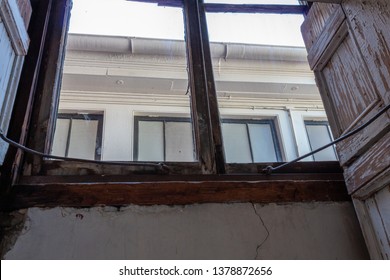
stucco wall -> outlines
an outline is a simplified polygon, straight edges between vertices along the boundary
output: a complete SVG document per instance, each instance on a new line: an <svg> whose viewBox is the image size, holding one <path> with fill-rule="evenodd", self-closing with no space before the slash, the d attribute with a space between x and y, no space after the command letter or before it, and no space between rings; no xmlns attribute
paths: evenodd
<svg viewBox="0 0 390 280"><path fill-rule="evenodd" d="M318 203L270 204L265 205L245 203L229 204L208 204L170 207L166 206L129 206L124 208L100 207L85 209L63 208L44 209L36 208L28 209L24 228L13 247L5 255L5 259L256 259L359 259L368 257L359 226L351 202L342 203Z"/></svg>

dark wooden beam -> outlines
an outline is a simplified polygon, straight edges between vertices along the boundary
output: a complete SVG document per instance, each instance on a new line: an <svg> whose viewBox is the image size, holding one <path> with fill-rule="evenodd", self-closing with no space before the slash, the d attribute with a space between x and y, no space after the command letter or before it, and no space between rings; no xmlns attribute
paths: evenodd
<svg viewBox="0 0 390 280"><path fill-rule="evenodd" d="M215 13L255 13L288 14L304 14L308 11L308 7L305 5L287 5L257 4L234 4L212 3L204 3L203 6L206 12ZM154 3L160 6L171 7L183 7L183 0L128 0L131 1L149 3ZM324 0L321 2L334 3L338 2L337 0Z"/></svg>
<svg viewBox="0 0 390 280"><path fill-rule="evenodd" d="M214 77L212 61L209 39L207 24L206 14L204 9L200 8L199 10L201 31L204 56L205 69L207 78L208 96L210 111L211 123L216 165L216 170L218 174L226 174L225 157L223 143L222 130L219 111L218 100Z"/></svg>
<svg viewBox="0 0 390 280"><path fill-rule="evenodd" d="M307 2L312 2L327 3L331 3L340 4L342 0L307 0Z"/></svg>
<svg viewBox="0 0 390 280"><path fill-rule="evenodd" d="M169 182L178 181L185 182L208 181L219 181L242 182L265 181L314 181L344 181L343 173L289 173L287 174L274 174L270 175L262 174L250 174L220 175L144 175L80 175L50 176L24 176L20 178L19 185L29 185L33 186L37 185L54 184L74 184L79 183L83 184L90 183L98 183L102 184L107 183L122 183L161 182Z"/></svg>
<svg viewBox="0 0 390 280"><path fill-rule="evenodd" d="M273 14L306 14L308 10L308 7L303 5L272 5L250 4L223 4L209 3L204 5L205 11L211 13L249 13L254 14L252 13Z"/></svg>
<svg viewBox="0 0 390 280"><path fill-rule="evenodd" d="M160 174L165 176L170 175L198 175L202 174L200 163L196 162L189 163L177 162L165 162L169 169L168 172L161 172L153 166L126 166L125 162L123 166L87 163L70 161L44 160L41 171L38 175L43 176L66 176L89 175L107 176L108 175L120 175L131 176L143 174L150 176L154 176ZM343 171L338 162L296 162L272 173L272 177L275 174L306 174L311 173L315 174L322 173L338 173L342 174ZM251 163L247 164L226 164L226 170L228 174L243 174L247 175L254 174L262 174L264 169L269 165L275 167L283 163Z"/></svg>
<svg viewBox="0 0 390 280"><path fill-rule="evenodd" d="M104 205L111 206L123 206L131 204L144 205L182 205L198 203L231 203L235 202L266 203L280 203L326 201L350 201L343 180L282 180L280 181L199 181L185 182L179 181L163 182L124 183L48 184L31 186L27 185L18 185L13 187L10 195L4 198L1 205L2 210L12 210L33 207L91 207Z"/></svg>
<svg viewBox="0 0 390 280"><path fill-rule="evenodd" d="M40 152L48 152L54 135L54 124L58 106L63 62L65 53L66 36L71 6L71 0L59 0L53 2L53 6L51 11L47 33L47 39L45 43L41 68L40 71L40 77L37 84L37 92L33 107L33 111L30 124L31 130L28 146L33 149ZM26 160L27 169L32 170L32 173L36 173L40 170L42 159L39 157L29 155Z"/></svg>
<svg viewBox="0 0 390 280"><path fill-rule="evenodd" d="M214 145L212 135L211 114L210 112L208 90L205 63L205 59L203 50L202 31L200 26L199 1L184 0L184 16L186 35L187 53L189 69L189 76L191 88L191 110L194 129L196 148L199 161L205 174L216 173Z"/></svg>

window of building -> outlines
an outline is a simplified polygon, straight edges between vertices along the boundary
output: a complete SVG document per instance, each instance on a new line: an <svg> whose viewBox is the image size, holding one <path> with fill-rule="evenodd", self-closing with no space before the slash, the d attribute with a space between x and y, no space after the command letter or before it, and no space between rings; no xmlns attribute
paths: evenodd
<svg viewBox="0 0 390 280"><path fill-rule="evenodd" d="M50 160L32 153L24 153L14 148L9 149L1 174L6 186L18 184L29 185L42 184L52 193L41 192L43 204L29 194L25 198L34 198L31 205L46 205L47 200L52 200L50 205L85 206L105 204L119 206L131 203L158 204L162 202L183 204L205 202L238 201L264 202L263 198L286 202L296 198L295 193L308 193L307 201L318 198L311 182L297 183L318 176L313 171L317 163L299 163L281 171L289 173L289 182L277 182L270 177L264 180L263 170L273 161L288 161L301 154L294 140L294 121L289 117L294 110L321 110L319 93L311 95L315 84L313 75L307 65L301 68L306 55L304 48L272 45L255 45L258 43L209 40L206 13L232 13L228 5L189 0L144 0L142 4L164 13L175 9L179 18L167 15L172 27L180 26L181 37L149 37L117 33L111 38L91 32L66 34L73 0L33 1L33 21L30 51L23 70L9 136L30 148L40 152L83 158L104 160L100 163L69 160ZM81 20L98 29L120 30L107 25L107 19L119 19L125 8L113 13L107 9L117 4L132 5L142 1L102 1L88 1L88 7L102 7L102 16L96 18L105 26L94 24L84 17L89 13L81 12ZM158 31L165 21L154 13L143 16L134 9L132 16L127 15L118 23L122 27L139 27L158 35L167 34ZM244 5L235 5L233 13L253 14L270 13L290 13L302 15L306 10L306 6L255 7L249 10ZM64 112L104 112L104 131L101 123L88 114L89 119L63 116ZM339 164L325 165L325 173L338 173L337 181L341 184ZM191 116L191 121L159 119L155 117ZM249 25L241 31L253 33L265 27ZM246 152L245 159L231 153L234 149ZM285 61L290 70L285 71L280 67ZM187 132L180 137L173 137L172 130L179 134ZM173 28L164 26L163 31L169 33ZM290 187L296 188L295 192L285 193ZM136 138L131 134L138 125ZM201 185L188 183L204 181ZM129 182L138 186L129 188ZM252 73L245 77L247 69ZM291 75L297 70L298 76Z"/></svg>
<svg viewBox="0 0 390 280"><path fill-rule="evenodd" d="M187 66L186 47L184 36L183 12L181 7L162 7L156 4L139 1L112 1L108 0L90 1L74 0L67 41L58 110L77 109L82 111L98 109L105 112L105 130L104 144L105 150L101 159L107 161L168 161L193 162L197 158L194 152L192 123L154 122L142 120L130 124L129 113L151 110L155 113L162 114L166 112L166 107L170 110L184 112L191 118L190 109L191 88L189 86ZM129 143L129 139L137 140L137 145ZM57 134L55 138L65 137L67 134ZM132 134L138 132L138 138ZM138 148L133 150L132 146Z"/></svg>
<svg viewBox="0 0 390 280"><path fill-rule="evenodd" d="M324 121L305 121L305 126L308 138L310 145L312 151L331 142L333 139L328 122ZM333 161L337 160L336 153L334 147L330 147L313 155L313 159L316 161Z"/></svg>
<svg viewBox="0 0 390 280"><path fill-rule="evenodd" d="M80 113L78 114L59 114L57 118L56 126L52 150L52 155L85 159L100 160L102 152L102 130L103 116L100 114L94 114Z"/></svg>
<svg viewBox="0 0 390 280"><path fill-rule="evenodd" d="M193 138L189 137L192 127L189 118L161 117L145 117L135 116L134 149L134 160L143 161L193 161L194 147ZM233 163L277 162L282 160L279 142L273 120L223 119L222 127L222 131L225 143L224 150L227 163Z"/></svg>
<svg viewBox="0 0 390 280"><path fill-rule="evenodd" d="M223 119L222 132L223 135L226 160L229 163L245 163L268 162L274 162L281 161L281 155L278 138L277 138L275 126L273 120L245 120Z"/></svg>
<svg viewBox="0 0 390 280"><path fill-rule="evenodd" d="M192 125L189 118L172 118L150 117L135 117L134 146L134 160L139 161L168 161L185 162L194 161L194 144L192 134Z"/></svg>
<svg viewBox="0 0 390 280"><path fill-rule="evenodd" d="M54 3L52 19L65 13L63 21L53 22L48 31L48 50L42 52L45 71L52 74L40 78L38 86L37 108L31 124L37 128L47 124L48 129L35 130L29 140L33 149L65 156L115 161L136 161L137 164L112 168L115 174L130 174L134 172L158 172L159 168L147 168L141 163L154 162L177 162L182 165L172 165L175 172L185 174L235 174L237 163L250 164L251 168L239 167L250 172L260 172L257 163L266 163L292 159L297 153L293 151L295 143L285 145L286 139L293 139L293 133L288 124L288 108L294 107L303 109L318 108L319 97L314 80L306 61L306 53L301 43L250 42L243 40L222 39L214 36L221 27L230 30L225 24L231 22L229 14L235 14L235 30L248 31L253 35L253 24L245 19L262 18L263 9L254 9L253 13L242 6L236 6L233 13L222 5L199 1L121 1L120 5L131 5L132 16L126 18L139 20L133 24L123 20L119 25L132 27L142 26L147 35L118 33L107 35L95 34L89 30L87 34L77 33L71 24L70 34L65 35L70 4L66 0ZM66 118L55 112L53 108L62 111L72 109L82 112L93 110L104 111L105 122L118 123L114 126L105 126L104 136L98 133L98 122L86 123L84 119ZM45 175L46 170L50 170L51 174L63 174L71 163L49 161L28 155L26 162L31 165L31 174ZM174 26L181 26L179 38L158 32L167 20ZM166 114L189 115L191 119L178 120L152 117L144 118L134 112L147 115L152 112L159 116ZM282 11L297 14L296 33L300 41L299 26L302 21L303 5L292 9L290 5ZM140 6L151 7L156 13L153 17L153 26L149 25L151 16L140 17ZM115 146L115 152L109 157L102 156L101 146L110 147L108 138L113 139L111 146ZM280 131L276 129L274 121L263 117L281 115ZM112 2L95 5L101 7L102 19L109 11L105 8ZM273 6L264 13L279 14L279 7ZM56 72L65 55L63 72ZM220 109L224 116L237 116L240 120L220 117ZM282 17L291 18L290 15L277 15L274 26ZM96 168L93 174L97 175L108 170ZM129 132L118 137L114 129ZM217 24L210 22L213 15L218 15ZM66 42L66 54L58 42ZM66 174L78 175L77 170L73 169ZM90 135L91 139L81 141L83 135ZM56 33L56 28L63 28L63 34ZM164 31L169 33L172 29L164 25ZM54 134L50 128L56 126L58 131ZM96 135L100 135L100 143L96 144ZM310 101L300 102L309 96ZM120 19L119 12L116 17L106 17ZM75 146L76 140L83 143ZM291 151L286 152L286 145Z"/></svg>

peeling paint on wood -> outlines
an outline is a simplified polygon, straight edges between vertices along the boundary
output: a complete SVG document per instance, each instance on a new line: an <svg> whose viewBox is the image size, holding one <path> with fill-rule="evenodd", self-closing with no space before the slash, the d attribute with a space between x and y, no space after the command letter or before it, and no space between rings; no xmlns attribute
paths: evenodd
<svg viewBox="0 0 390 280"><path fill-rule="evenodd" d="M30 1L31 0L17 0L17 4L19 8L20 13L23 19L26 29L28 28L32 13L32 7Z"/></svg>
<svg viewBox="0 0 390 280"><path fill-rule="evenodd" d="M344 41L333 55L328 64L323 71L338 116L340 121L341 127L344 131L356 120L366 107L377 100L376 91L372 83L372 80L370 75L362 64L355 45L352 40L351 36L347 36Z"/></svg>
<svg viewBox="0 0 390 280"><path fill-rule="evenodd" d="M368 151L357 160L349 167L345 169L345 176L349 192L350 193L354 192L360 188L365 184L374 178L390 166L390 133L385 134L380 141L379 141Z"/></svg>
<svg viewBox="0 0 390 280"><path fill-rule="evenodd" d="M303 23L301 28L302 34L308 53L321 34L328 21L331 17L335 10L341 6L336 4L335 4L317 3L312 6L308 14L304 23Z"/></svg>
<svg viewBox="0 0 390 280"><path fill-rule="evenodd" d="M390 2L387 0L343 0L343 6L363 56L368 66L370 73L372 73L375 83L383 99L386 103L390 103L390 31Z"/></svg>

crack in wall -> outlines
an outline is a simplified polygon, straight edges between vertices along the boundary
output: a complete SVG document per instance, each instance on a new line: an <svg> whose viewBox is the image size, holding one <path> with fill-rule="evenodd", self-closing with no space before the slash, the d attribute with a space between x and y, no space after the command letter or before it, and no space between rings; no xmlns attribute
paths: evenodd
<svg viewBox="0 0 390 280"><path fill-rule="evenodd" d="M267 233L265 238L257 245L256 250L256 254L254 259L256 260L258 258L259 252L260 249L263 245L268 239L270 235L270 233L267 227L264 222L264 221L258 212L254 203L251 203L252 206L255 214L259 219L262 226L263 226Z"/></svg>

